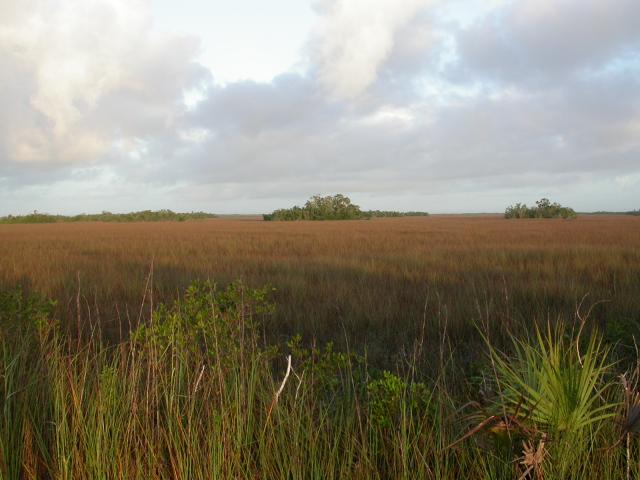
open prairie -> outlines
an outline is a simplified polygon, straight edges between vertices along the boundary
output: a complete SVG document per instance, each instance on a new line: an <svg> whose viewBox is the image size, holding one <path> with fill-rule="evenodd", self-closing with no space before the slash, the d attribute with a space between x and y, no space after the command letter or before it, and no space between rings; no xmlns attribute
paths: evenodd
<svg viewBox="0 0 640 480"><path fill-rule="evenodd" d="M496 479L639 478L640 442L636 436L640 375L635 346L640 318L640 218L629 216L581 216L574 220L509 220L496 216L437 216L346 221L265 222L254 218L152 223L61 223L42 225L0 225L0 473L3 478L117 478L121 479L210 478Z"/></svg>
<svg viewBox="0 0 640 480"><path fill-rule="evenodd" d="M333 222L265 222L255 219L119 224L96 223L29 225L0 225L0 286L11 287L19 284L58 300L58 314L63 318L76 318L76 296L80 287L82 310L114 328L119 315L121 323L138 316L152 262L152 294L155 302L173 299L194 279L210 279L223 285L238 279L253 287L273 285L276 310L268 322L268 336L283 339L298 333L308 340L345 342L345 335L354 346L366 347L373 358L382 359L396 354L413 341L426 318L446 321L455 341L476 338L476 324L498 326L498 330L549 318L574 318L577 305L586 296L583 309L597 302L591 317L609 335L635 332L640 313L640 218L628 216L582 216L575 220L506 220L497 216L436 216Z"/></svg>

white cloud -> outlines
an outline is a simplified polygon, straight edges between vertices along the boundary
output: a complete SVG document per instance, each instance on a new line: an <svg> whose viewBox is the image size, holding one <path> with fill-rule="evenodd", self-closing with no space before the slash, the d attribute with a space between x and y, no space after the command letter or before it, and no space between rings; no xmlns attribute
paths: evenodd
<svg viewBox="0 0 640 480"><path fill-rule="evenodd" d="M117 138L132 138L172 126L179 111L175 106L184 88L194 80L194 67L190 62L197 50L197 42L192 39L167 37L154 31L148 2L141 0L8 0L0 8L0 64L10 76L7 80L8 86L0 91L0 103L10 106L0 128L0 141L3 145L5 161L33 163L69 163L95 161L107 152Z"/></svg>
<svg viewBox="0 0 640 480"><path fill-rule="evenodd" d="M313 50L320 80L325 87L338 98L353 98L360 94L375 81L380 68L388 58L393 49L397 34L404 27L420 12L433 2L429 0L321 0L316 4L321 20L316 28Z"/></svg>

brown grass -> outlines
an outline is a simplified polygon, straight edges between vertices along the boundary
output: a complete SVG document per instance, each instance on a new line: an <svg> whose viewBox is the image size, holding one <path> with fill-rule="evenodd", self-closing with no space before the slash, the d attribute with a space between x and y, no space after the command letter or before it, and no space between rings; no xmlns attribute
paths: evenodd
<svg viewBox="0 0 640 480"><path fill-rule="evenodd" d="M277 308L268 332L280 339L299 332L307 338L349 340L362 347L366 341L371 355L381 357L396 354L419 332L425 315L445 321L459 342L476 337L473 322L515 329L514 323L559 316L572 317L581 298L588 293L587 303L604 300L591 315L604 329L638 320L640 309L640 218L621 216L583 216L574 221L552 220L508 220L498 217L433 216L426 218L377 219L369 221L314 222L265 222L249 219L219 219L179 223L0 225L0 288L21 285L59 299L60 316L73 318L79 275L83 307L114 327L118 313L136 318L152 258L154 301L168 300L194 279L211 279L223 283L240 278L251 286L274 285Z"/></svg>

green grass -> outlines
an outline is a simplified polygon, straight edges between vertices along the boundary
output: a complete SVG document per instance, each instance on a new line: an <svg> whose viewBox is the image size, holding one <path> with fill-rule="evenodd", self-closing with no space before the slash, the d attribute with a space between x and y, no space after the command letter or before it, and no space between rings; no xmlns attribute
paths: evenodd
<svg viewBox="0 0 640 480"><path fill-rule="evenodd" d="M637 474L638 450L633 439L628 462L614 415L623 411L624 390L617 377L620 367L595 331L576 336L560 322L547 332L516 340L501 354L489 340L477 375L460 367L452 355L445 327L439 340L437 376L429 375L419 366L425 339L417 338L407 359L393 371L375 369L365 356L327 346L308 346L298 336L282 344L264 344L263 323L273 310L268 289L251 290L236 282L223 290L208 283L195 283L172 305L144 305L142 324L115 342L104 343L99 320L85 318L80 329L55 321L52 303L14 291L0 296L0 452L0 478L110 479L163 478L410 479L519 478L525 470L523 451L528 444L545 452L529 478L624 478L628 466L631 474ZM288 355L293 369L286 376Z"/></svg>

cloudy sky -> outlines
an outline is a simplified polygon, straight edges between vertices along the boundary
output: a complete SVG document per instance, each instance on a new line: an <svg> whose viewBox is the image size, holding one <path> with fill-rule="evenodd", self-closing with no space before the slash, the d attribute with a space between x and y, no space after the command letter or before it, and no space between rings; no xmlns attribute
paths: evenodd
<svg viewBox="0 0 640 480"><path fill-rule="evenodd" d="M0 215L40 211L68 213L149 209L197 210L252 213L303 202L312 194L344 193L365 208L427 210L433 212L502 211L507 204L546 196L580 210L626 210L640 207L640 7L635 0L236 0L4 0L0 1Z"/></svg>

